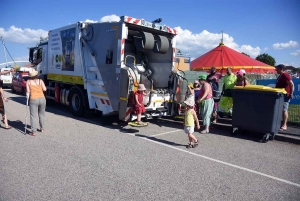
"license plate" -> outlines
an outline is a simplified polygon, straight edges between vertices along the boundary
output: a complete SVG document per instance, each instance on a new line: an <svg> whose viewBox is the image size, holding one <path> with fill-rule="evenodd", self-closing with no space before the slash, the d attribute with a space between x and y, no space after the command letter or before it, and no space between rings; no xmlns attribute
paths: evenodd
<svg viewBox="0 0 300 201"><path fill-rule="evenodd" d="M4 80L4 83L9 83L11 81L9 80Z"/></svg>

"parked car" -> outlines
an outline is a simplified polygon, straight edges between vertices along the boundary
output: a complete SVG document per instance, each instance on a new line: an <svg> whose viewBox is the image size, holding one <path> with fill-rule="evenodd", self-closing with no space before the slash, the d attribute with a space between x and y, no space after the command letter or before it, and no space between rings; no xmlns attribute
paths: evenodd
<svg viewBox="0 0 300 201"><path fill-rule="evenodd" d="M26 83L29 77L29 72L17 72L13 75L12 82L12 86L11 88L12 92L20 92L24 95L26 95Z"/></svg>
<svg viewBox="0 0 300 201"><path fill-rule="evenodd" d="M0 80L2 80L2 86L5 87L11 87L12 85L12 73L10 72L9 74L1 75L0 76ZM9 71L12 69L10 68L1 68L1 72Z"/></svg>

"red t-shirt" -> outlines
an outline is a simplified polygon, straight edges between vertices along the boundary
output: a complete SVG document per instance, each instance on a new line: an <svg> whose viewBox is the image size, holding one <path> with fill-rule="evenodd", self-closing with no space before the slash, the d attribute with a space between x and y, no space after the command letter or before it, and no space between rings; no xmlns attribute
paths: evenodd
<svg viewBox="0 0 300 201"><path fill-rule="evenodd" d="M277 78L276 87L274 88L284 88L289 96L291 92L290 89L290 85L287 83L291 80L292 80L291 76L287 73L283 73Z"/></svg>

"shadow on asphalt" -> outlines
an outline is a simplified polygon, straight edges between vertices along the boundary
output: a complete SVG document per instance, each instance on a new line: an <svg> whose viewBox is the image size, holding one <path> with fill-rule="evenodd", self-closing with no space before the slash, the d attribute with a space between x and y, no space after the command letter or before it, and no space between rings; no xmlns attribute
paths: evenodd
<svg viewBox="0 0 300 201"><path fill-rule="evenodd" d="M179 144L178 144L174 142L168 141L163 139L159 139L155 137L148 136L140 134L136 134L135 136L143 138L145 138L158 142L174 146L181 146L185 147L187 145Z"/></svg>
<svg viewBox="0 0 300 201"><path fill-rule="evenodd" d="M263 134L250 131L243 131L243 132L236 135L232 135L232 127L228 124L231 124L231 119L227 119L223 118L224 119L219 119L218 122L220 124L211 124L210 128L210 132L214 135L226 136L227 137L236 138L257 142L261 142L261 141ZM152 120L148 121L154 124L155 124L161 127L168 127L178 129L183 129L182 119L173 118L167 117L169 118L160 118L156 120ZM203 128L201 119L200 122L200 126ZM195 133L197 132L196 130Z"/></svg>
<svg viewBox="0 0 300 201"><path fill-rule="evenodd" d="M76 117L71 114L66 106L47 100L47 104L46 111L54 114L63 116L82 121L88 123L105 127L111 129L117 129L123 133L137 133L140 131L136 129L123 128L128 125L127 122L119 121L118 115L110 116L103 116L99 113L89 113L83 117ZM231 119L223 118L218 119L218 124L212 124L210 130L212 134L223 136L242 139L256 142L260 142L263 134L248 131L244 131L234 136L231 134L232 130L231 123ZM178 129L183 129L182 119L176 119L172 117L166 117L154 119L144 120L145 122L149 122L156 125L160 127L166 127ZM9 124L16 129L23 133L24 128L25 124L25 113L24 115L24 123L20 121L10 122ZM26 108L26 97L11 97L10 100L23 104ZM184 145L179 145L173 142L166 141L156 138L152 138L152 140L160 141L160 142L176 146L186 146ZM293 135L295 134L285 132L282 134L288 134ZM30 120L28 118L27 123L30 124ZM202 121L200 119L200 125L202 125ZM146 136L150 139L152 137ZM20 114L21 116L24 114Z"/></svg>
<svg viewBox="0 0 300 201"><path fill-rule="evenodd" d="M12 129L14 129L18 131L22 134L24 135L25 128L25 124L22 122L18 120L19 121L12 121L8 120L8 125L12 127ZM3 124L0 129L6 130L8 129L5 129L5 125ZM27 127L28 129L28 126Z"/></svg>

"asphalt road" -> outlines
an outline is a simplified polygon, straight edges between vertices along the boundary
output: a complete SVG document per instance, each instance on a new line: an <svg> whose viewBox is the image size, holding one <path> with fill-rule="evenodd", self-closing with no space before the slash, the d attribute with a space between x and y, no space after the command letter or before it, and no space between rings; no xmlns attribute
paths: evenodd
<svg viewBox="0 0 300 201"><path fill-rule="evenodd" d="M169 119L151 120L148 127L138 128L128 126L111 117L102 117L94 116L86 118L75 118L63 107L55 104L47 106L45 133L39 133L34 137L23 134L26 112L25 97L15 94L11 94L9 89L5 91L10 100L6 105L6 109L10 124L15 128L8 130L0 128L0 201L29 200L155 200L284 200L300 200L300 149L299 145L276 141L261 143L257 136L242 135L232 138L227 131L215 128L211 129L212 134L203 134L195 133L200 143L196 149L186 149L187 138L182 129L182 123Z"/></svg>

